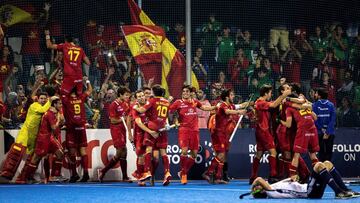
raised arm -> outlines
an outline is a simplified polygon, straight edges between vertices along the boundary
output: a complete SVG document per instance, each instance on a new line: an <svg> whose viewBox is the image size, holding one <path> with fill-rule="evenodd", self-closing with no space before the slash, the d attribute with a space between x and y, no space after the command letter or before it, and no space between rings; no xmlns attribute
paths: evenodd
<svg viewBox="0 0 360 203"><path fill-rule="evenodd" d="M48 49L55 49L53 50L57 49L57 44L53 44L51 41L50 32L49 30L45 30L46 45Z"/></svg>

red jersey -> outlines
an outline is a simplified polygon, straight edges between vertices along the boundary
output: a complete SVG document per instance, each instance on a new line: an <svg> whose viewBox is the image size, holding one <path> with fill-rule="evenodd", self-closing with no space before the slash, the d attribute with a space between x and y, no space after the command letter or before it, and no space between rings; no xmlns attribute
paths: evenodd
<svg viewBox="0 0 360 203"><path fill-rule="evenodd" d="M53 134L53 130L52 130L51 126L55 125L57 121L56 113L50 110L46 111L42 117L42 118L38 134L38 137L49 137Z"/></svg>
<svg viewBox="0 0 360 203"><path fill-rule="evenodd" d="M83 95L73 97L72 95L68 96L62 95L63 109L64 115L66 122L67 125L71 125L80 126L85 124L86 122L85 106L84 104L86 100L86 99L89 95L86 93L81 94Z"/></svg>
<svg viewBox="0 0 360 203"><path fill-rule="evenodd" d="M312 115L312 111L309 109L304 110L300 110L290 107L292 108L287 108L286 112L286 116L289 117L293 117L295 120L297 124L297 128L303 128L310 129L314 127L315 127L314 119L313 119Z"/></svg>
<svg viewBox="0 0 360 203"><path fill-rule="evenodd" d="M197 100L193 99L191 99L187 101L182 99L177 99L170 107L170 111L172 112L177 111L179 115L180 128L181 127L185 127L190 128L193 130L197 130L199 129L198 124L198 119L197 108L199 108L203 105Z"/></svg>
<svg viewBox="0 0 360 203"><path fill-rule="evenodd" d="M109 118L121 119L119 118L124 117L128 115L129 115L130 110L129 105L127 102L119 100L120 99L116 99L110 104L109 109ZM110 127L119 124L111 124L110 122ZM122 124L122 123L123 122L119 123Z"/></svg>
<svg viewBox="0 0 360 203"><path fill-rule="evenodd" d="M61 51L64 53L64 57L63 61L64 69L63 71L64 75L64 79L65 81L67 77L76 77L76 79L82 79L82 63L84 59L86 56L84 50L80 47L67 42L57 45L57 50Z"/></svg>
<svg viewBox="0 0 360 203"><path fill-rule="evenodd" d="M165 126L168 115L168 112L170 104L169 101L162 97L155 97L149 99L148 103L143 106L146 110L148 112L149 120L150 121L151 121L158 126L153 126L156 127L158 129L162 128Z"/></svg>
<svg viewBox="0 0 360 203"><path fill-rule="evenodd" d="M140 113L132 108L136 105L140 106L138 102L136 102L132 105L131 106L131 116L132 116L134 120L138 118L140 118L143 124L147 125L148 123L148 115L147 117L146 112L144 113ZM135 122L134 124L134 130L135 132L142 131L142 130Z"/></svg>
<svg viewBox="0 0 360 203"><path fill-rule="evenodd" d="M271 103L267 101L263 100L256 100L255 105L256 117L257 119L256 128L266 131L269 130L270 114L268 110L269 110L270 106Z"/></svg>
<svg viewBox="0 0 360 203"><path fill-rule="evenodd" d="M226 102L222 102L219 107L216 113L215 120L215 129L224 132L226 132L229 124L234 121L233 115L228 115L224 112L227 110L233 110L235 109L235 105L231 104L227 104Z"/></svg>

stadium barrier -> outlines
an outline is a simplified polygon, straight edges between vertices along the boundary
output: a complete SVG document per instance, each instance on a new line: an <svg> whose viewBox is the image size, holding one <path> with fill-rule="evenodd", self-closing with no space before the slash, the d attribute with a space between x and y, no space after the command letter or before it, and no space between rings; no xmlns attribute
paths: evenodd
<svg viewBox="0 0 360 203"><path fill-rule="evenodd" d="M360 177L360 140L359 129L353 128L341 128L336 130L335 143L333 149L333 162L344 177ZM256 145L255 144L254 129L239 129L236 134L234 139L228 156L229 170L230 177L239 178L248 178L250 175L252 161L255 154ZM87 129L88 146L87 151L89 155L89 171L90 175L93 180L97 180L97 169L104 167L104 165L115 153L115 149L112 142L109 129ZM200 143L199 152L194 167L190 170L189 179L201 179L201 175L210 162L214 154L208 130L200 130ZM177 129L169 131L169 144L167 148L167 152L170 160L171 172L175 180L177 172L180 170L180 155L181 151L177 143ZM6 153L9 147L18 133L18 130L0 130L0 162L4 159ZM128 174L130 174L135 170L136 156L132 145L128 140L127 144L128 152ZM121 174L119 165L117 165L107 173L105 180L121 180ZM262 164L259 173L260 176L267 176L268 164ZM63 175L68 177L67 162L65 158L64 162ZM158 172L156 175L157 179L162 179L163 175L161 163ZM268 154L264 154L261 163L268 163ZM42 167L38 167L38 174L42 174ZM63 138L65 132L62 132ZM19 168L22 168L23 162Z"/></svg>

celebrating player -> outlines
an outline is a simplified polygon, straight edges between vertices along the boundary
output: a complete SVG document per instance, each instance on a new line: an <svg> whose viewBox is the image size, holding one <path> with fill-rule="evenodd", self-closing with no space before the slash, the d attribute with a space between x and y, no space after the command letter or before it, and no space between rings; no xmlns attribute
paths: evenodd
<svg viewBox="0 0 360 203"><path fill-rule="evenodd" d="M222 103L220 103L215 117L215 131L211 135L214 150L216 153L216 157L212 160L211 164L208 169L202 176L211 184L215 183L222 184L227 183L226 181L222 180L224 163L226 159L226 153L229 149L229 137L233 131L235 126L233 124L234 121L232 117L234 115L244 115L246 112L246 110L236 110L234 105L233 100L235 96L233 90L230 89L221 91L221 97Z"/></svg>
<svg viewBox="0 0 360 203"><path fill-rule="evenodd" d="M54 44L51 42L49 29L45 31L46 38L46 42L47 48L57 50L63 52L64 56L63 57L64 62L63 63L64 67L63 74L63 81L67 81L62 83L61 90L61 95L69 95L73 88L76 87L76 91L77 95L81 95L83 86L82 81L83 74L82 73L82 63L85 62L85 64L90 65L90 61L82 48L78 46L73 43L73 39L70 35L65 37L65 43L59 44Z"/></svg>
<svg viewBox="0 0 360 203"><path fill-rule="evenodd" d="M262 156L264 151L269 151L270 153L269 159L270 171L270 180L275 179L277 174L276 169L277 169L276 162L276 157L277 153L275 147L274 139L271 133L269 124L270 116L269 109L277 107L287 96L291 94L291 89L284 90L282 95L279 96L276 100L272 102L268 101L272 96L272 86L268 85L263 85L260 89L260 97L256 100L255 104L255 108L256 112L257 122L255 130L256 142L257 146L256 151L256 155L253 161L251 176L249 182L250 184L254 181L257 176L258 169L260 162Z"/></svg>
<svg viewBox="0 0 360 203"><path fill-rule="evenodd" d="M146 146L145 161L145 171L143 175L139 180L144 181L154 176L151 172L152 160L152 155L153 149L159 149L162 158L164 169L164 178L163 185L168 186L172 177L170 173L169 167L169 160L167 155L166 150L168 143L168 138L166 132L159 132L160 129L164 128L167 124L168 112L170 104L168 100L163 97L165 90L159 85L155 85L152 87L152 91L155 97L150 99L149 99L148 103L141 107L134 106L134 110L138 111L140 113L148 112L149 120L148 124L148 128L152 130L158 132L154 134L145 133L144 142Z"/></svg>
<svg viewBox="0 0 360 203"><path fill-rule="evenodd" d="M190 85L185 85L182 89L182 98L175 101L170 107L170 112L172 113L177 112L180 125L178 133L178 139L179 145L181 149L180 163L181 167L181 171L178 173L182 184L187 184L187 174L190 169L195 162L197 156L199 145L199 136L198 117L196 109L199 108L205 111L210 111L216 109L216 106L204 106L197 100L191 98L191 93L192 89ZM188 157L188 150L190 150L190 157Z"/></svg>
<svg viewBox="0 0 360 203"><path fill-rule="evenodd" d="M56 99L52 100L50 109L42 116L39 132L37 136L35 148L35 152L31 158L31 161L25 165L15 183L25 183L32 178L41 159L43 157L50 153L54 153L58 161L54 167L53 165L53 170L61 170L61 163L63 156L63 151L61 143L56 139L56 133L60 133L59 127L62 122L60 112L62 108L62 103L59 97Z"/></svg>
<svg viewBox="0 0 360 203"><path fill-rule="evenodd" d="M126 158L127 156L126 139L126 135L128 132L129 140L132 141L131 126L131 119L129 115L130 109L128 102L130 95L130 91L127 87L121 86L118 90L117 94L118 98L112 102L109 108L110 127L110 131L113 142L116 149L116 154L106 165L103 169L98 171L98 178L101 183L107 171L111 169L114 166L120 161L120 165L122 173L122 177L123 181L129 181L127 173L127 162Z"/></svg>
<svg viewBox="0 0 360 203"><path fill-rule="evenodd" d="M66 121L66 146L69 151L69 167L71 174L69 182L74 183L80 178L76 170L76 156L79 151L81 158L81 165L83 169L83 174L81 182L87 182L89 178L88 171L88 157L86 153L87 141L85 125L86 121L85 110L84 102L85 104L86 98L92 93L92 87L89 80L86 80L87 88L85 92L78 95L75 86L72 90L70 95L62 95L63 107L64 116ZM83 78L86 79L86 77Z"/></svg>
<svg viewBox="0 0 360 203"><path fill-rule="evenodd" d="M35 143L37 134L39 130L40 123L42 115L51 107L51 103L48 99L48 94L45 92L41 92L37 94L38 98L37 101L31 104L27 112L26 118L24 123L20 130L18 135L15 141L12 145L2 166L0 176L6 179L0 181L2 182L7 182L11 181L15 174L23 156L26 152L29 156L32 154L35 148ZM53 100L57 97L51 97L50 101Z"/></svg>

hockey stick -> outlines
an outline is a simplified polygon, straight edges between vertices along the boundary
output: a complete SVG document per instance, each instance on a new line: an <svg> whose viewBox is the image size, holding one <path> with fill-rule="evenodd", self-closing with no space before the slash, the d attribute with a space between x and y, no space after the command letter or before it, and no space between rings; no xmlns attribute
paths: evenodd
<svg viewBox="0 0 360 203"><path fill-rule="evenodd" d="M174 124L170 125L167 129L166 127L159 129L159 132L168 131L171 129L178 127L178 125Z"/></svg>
<svg viewBox="0 0 360 203"><path fill-rule="evenodd" d="M231 135L229 141L231 143L238 128L240 124L242 119L244 116L245 115L241 115ZM246 103L245 110L249 105L251 100L254 95L255 94L251 94L247 104Z"/></svg>
<svg viewBox="0 0 360 203"><path fill-rule="evenodd" d="M128 134L129 130L128 132L128 126L127 128L126 122L123 116L122 115L121 119L123 123L123 125L124 125L126 130L126 134ZM131 143L133 147L133 151L137 150L136 149L135 144L134 146L134 141L131 141Z"/></svg>

